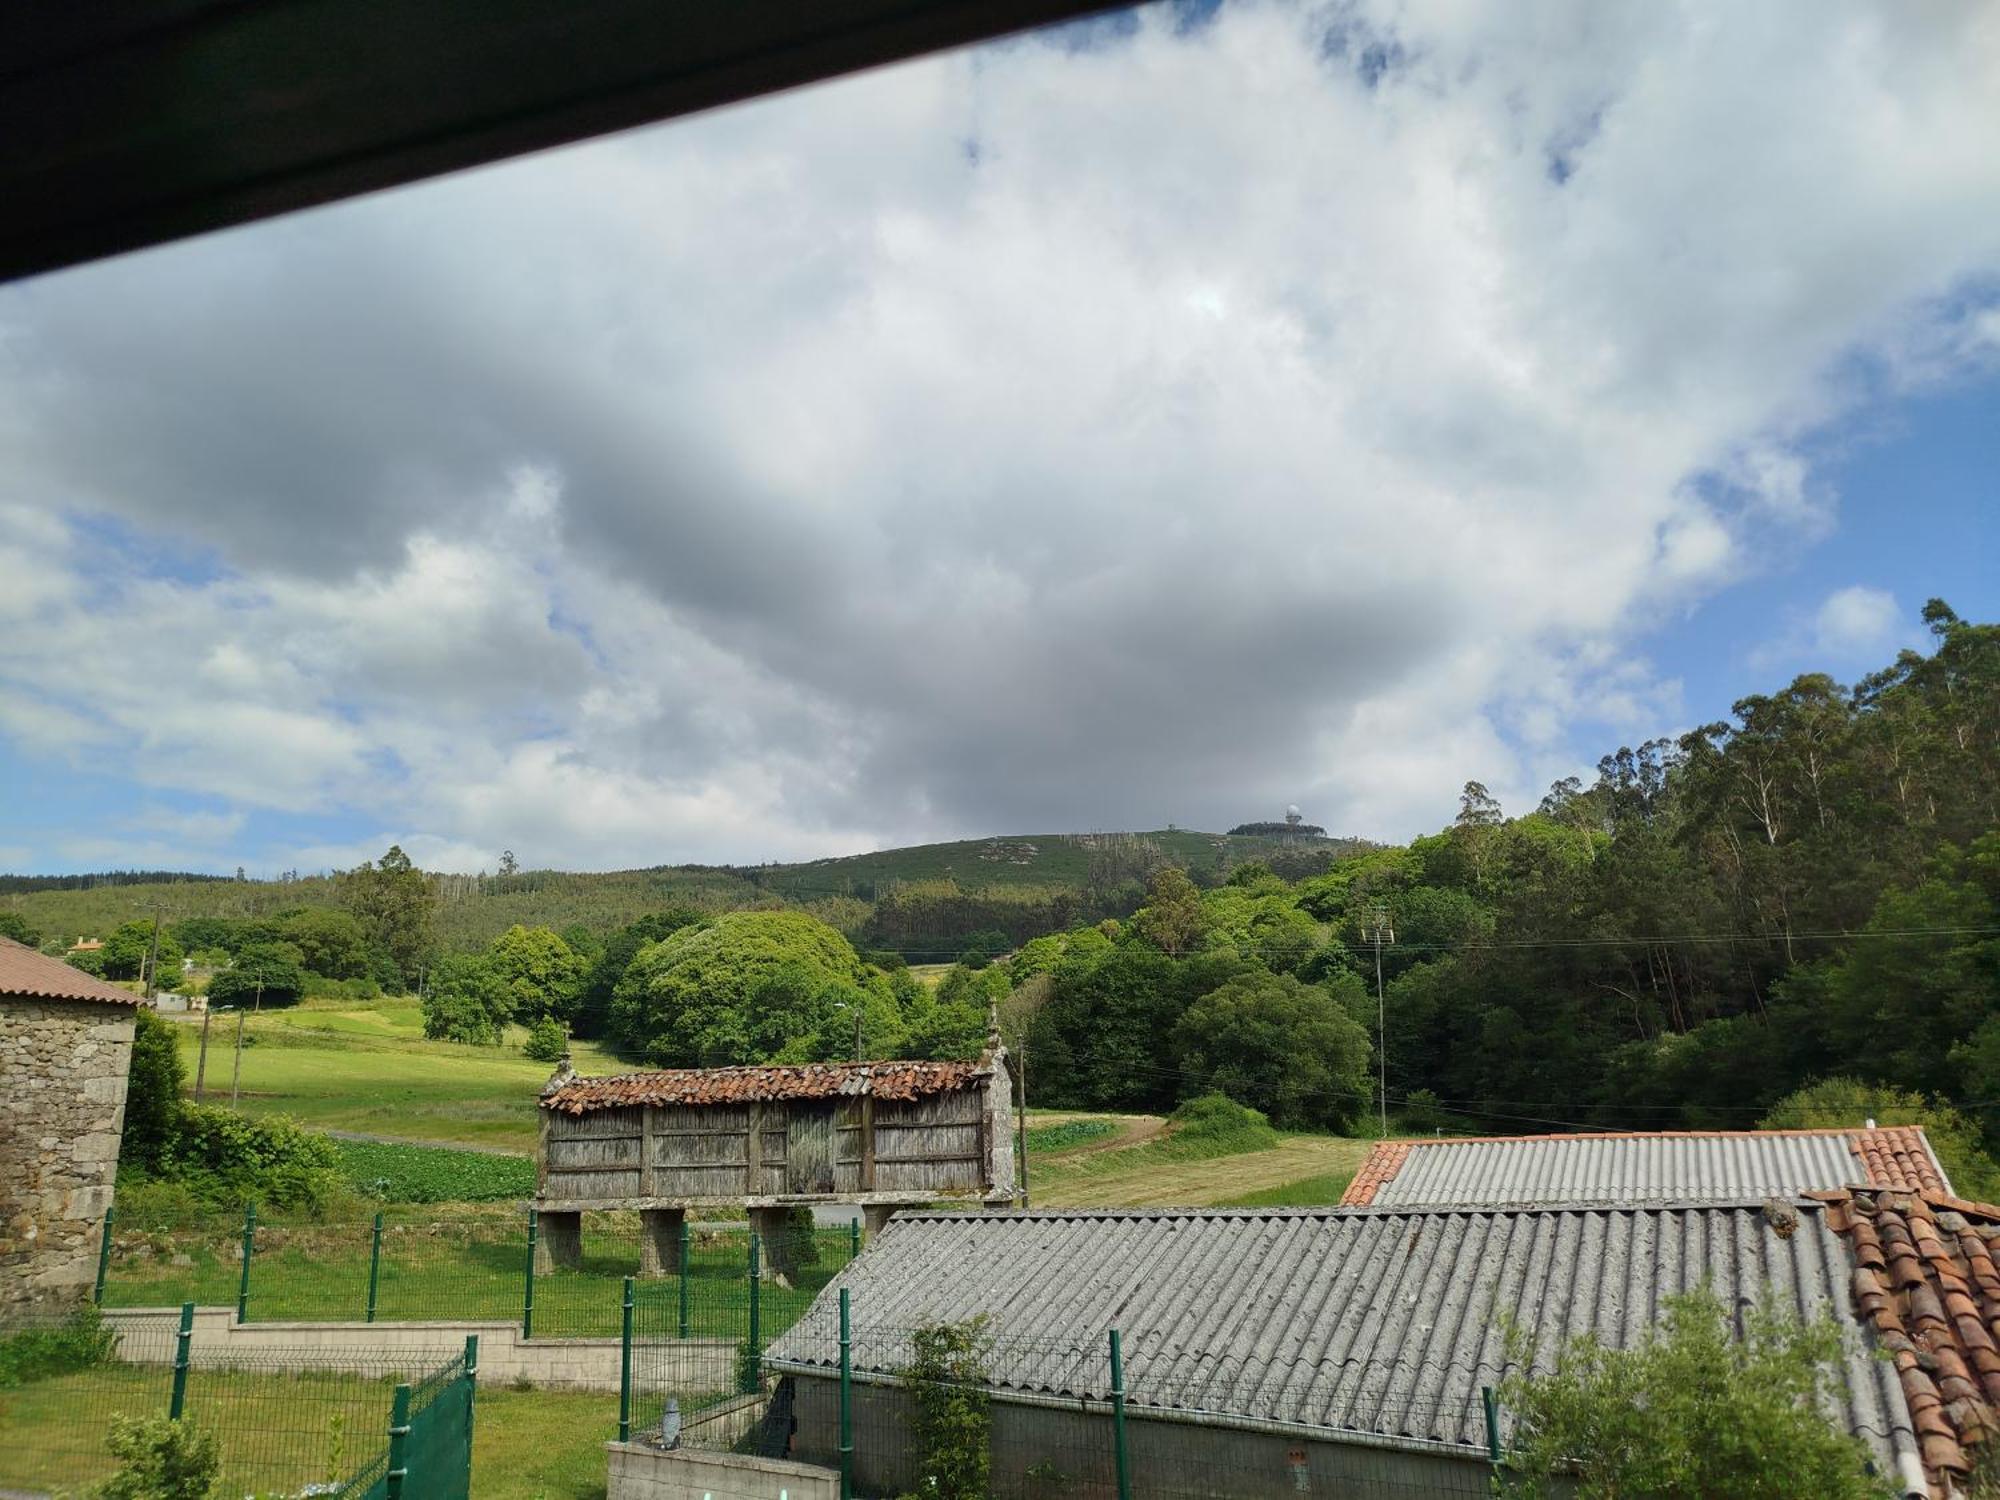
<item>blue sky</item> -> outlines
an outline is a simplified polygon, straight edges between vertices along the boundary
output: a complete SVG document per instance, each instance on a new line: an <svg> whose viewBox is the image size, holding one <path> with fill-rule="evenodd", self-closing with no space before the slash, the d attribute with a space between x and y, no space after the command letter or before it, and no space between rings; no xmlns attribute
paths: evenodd
<svg viewBox="0 0 2000 1500"><path fill-rule="evenodd" d="M401 843L429 868L576 867L796 859L977 834L1232 824L1296 805L1333 830L1396 839L1443 825L1470 778L1519 811L1614 747L1724 716L1732 700L1817 668L1849 681L1920 640L1925 598L1995 619L2000 384L2000 32L1966 13L1790 1L1616 9L1558 0L1533 14L1448 2L1236 0L1170 7L897 68L0 289L0 870L337 868Z"/></svg>

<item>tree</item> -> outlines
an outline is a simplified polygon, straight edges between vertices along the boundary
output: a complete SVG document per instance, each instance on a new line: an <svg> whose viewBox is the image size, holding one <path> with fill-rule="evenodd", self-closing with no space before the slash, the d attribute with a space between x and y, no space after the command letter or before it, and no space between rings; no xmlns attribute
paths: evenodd
<svg viewBox="0 0 2000 1500"><path fill-rule="evenodd" d="M1174 1042L1181 1056L1184 1097L1217 1092L1265 1113L1278 1125L1291 1128L1342 1127L1362 1113L1370 1096L1368 1071L1371 1053L1367 1034L1327 990L1303 984L1289 974L1249 973L1230 980L1190 1004L1174 1029Z"/></svg>
<svg viewBox="0 0 2000 1500"><path fill-rule="evenodd" d="M1782 1098L1758 1123L1759 1129L1860 1129L1871 1120L1880 1126L1922 1126L1957 1195L1989 1203L2000 1194L2000 1170L1982 1144L1979 1127L1943 1101L1890 1085L1870 1084L1856 1078L1838 1076L1820 1079Z"/></svg>
<svg viewBox="0 0 2000 1500"><path fill-rule="evenodd" d="M179 1056L176 1028L148 1006L139 1006L136 1012L119 1158L122 1164L153 1171L159 1170L172 1147L176 1121L186 1083L185 1071Z"/></svg>
<svg viewBox="0 0 2000 1500"><path fill-rule="evenodd" d="M485 955L450 954L440 958L430 972L421 1004L426 1038L492 1046L500 1041L511 1014L512 998L507 984Z"/></svg>
<svg viewBox="0 0 2000 1500"><path fill-rule="evenodd" d="M300 964L310 972L330 979L343 980L362 978L371 972L371 957L368 938L357 918L350 911L324 907L308 907L284 915L275 923L278 937L298 951Z"/></svg>
<svg viewBox="0 0 2000 1500"><path fill-rule="evenodd" d="M1147 904L1135 915L1134 924L1139 935L1169 957L1178 957L1194 949L1207 927L1207 918L1200 893L1184 870L1177 867L1168 867L1157 872L1149 883Z"/></svg>
<svg viewBox="0 0 2000 1500"><path fill-rule="evenodd" d="M510 848L502 852L499 862L498 874L503 877L512 876L518 873L519 867L515 854Z"/></svg>
<svg viewBox="0 0 2000 1500"><path fill-rule="evenodd" d="M307 979L296 948L286 943L248 945L236 957L230 966L216 974L209 982L208 996L211 1003L263 1008L294 1005L304 992Z"/></svg>
<svg viewBox="0 0 2000 1500"><path fill-rule="evenodd" d="M745 911L727 913L702 926L682 929L639 950L616 989L611 1016L613 1034L629 1049L662 1066L708 1066L755 1061L767 1043L752 1018L751 1001L761 985L782 970L793 970L798 984L860 986L865 972L851 944L837 931L805 913L793 911Z"/></svg>
<svg viewBox="0 0 2000 1500"><path fill-rule="evenodd" d="M414 989L419 971L428 961L434 947L435 898L424 873L416 868L399 846L391 846L378 863L365 862L336 878L336 890L343 905L356 917L369 941L386 952L400 984Z"/></svg>
<svg viewBox="0 0 2000 1500"><path fill-rule="evenodd" d="M38 948L42 940L42 934L20 913L12 911L0 911L0 937L9 938L26 946Z"/></svg>
<svg viewBox="0 0 2000 1500"><path fill-rule="evenodd" d="M1866 1445L1833 1425L1825 1412L1840 1409L1844 1350L1840 1327L1829 1316L1801 1324L1781 1312L1785 1299L1774 1290L1743 1314L1744 1336L1734 1339L1730 1314L1710 1288L1664 1298L1661 1329L1634 1347L1610 1350L1587 1336L1567 1344L1549 1373L1533 1378L1517 1372L1500 1386L1501 1403L1516 1421L1502 1493L1514 1500L1575 1496L1575 1500L1794 1500L1894 1500L1901 1488L1874 1474ZM1532 1368L1532 1342L1516 1330L1509 1351L1518 1372Z"/></svg>
<svg viewBox="0 0 2000 1500"><path fill-rule="evenodd" d="M555 1064L568 1050L568 1038L562 1023L551 1016L545 1016L534 1024L522 1048L523 1054L531 1060Z"/></svg>
<svg viewBox="0 0 2000 1500"><path fill-rule="evenodd" d="M698 926L706 920L705 914L691 906L679 905L642 917L610 934L591 963L580 986L574 1011L573 1034L594 1039L606 1034L616 988L638 951L648 944L659 941L684 928Z"/></svg>
<svg viewBox="0 0 2000 1500"><path fill-rule="evenodd" d="M517 923L490 944L488 955L493 971L509 989L511 1017L525 1024L547 1017L563 1020L572 1013L587 967L562 938L546 927L526 927Z"/></svg>
<svg viewBox="0 0 2000 1500"><path fill-rule="evenodd" d="M170 931L159 930L157 959L154 955L155 922L150 919L136 919L119 925L106 940L100 953L105 977L115 979L135 979L144 977L148 962L155 962L158 972L179 968L183 956L182 949Z"/></svg>

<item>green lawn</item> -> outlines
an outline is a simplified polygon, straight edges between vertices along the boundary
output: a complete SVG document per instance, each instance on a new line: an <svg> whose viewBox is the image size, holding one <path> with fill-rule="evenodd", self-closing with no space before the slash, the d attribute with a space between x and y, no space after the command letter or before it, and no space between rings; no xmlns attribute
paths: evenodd
<svg viewBox="0 0 2000 1500"><path fill-rule="evenodd" d="M320 1000L247 1018L240 1090L245 1113L285 1113L317 1127L395 1138L533 1151L537 1132L536 1100L552 1068L522 1056L517 1033L506 1046L489 1048L423 1040L420 1013L414 1000L390 999L370 1004ZM235 1030L234 1017L218 1015L210 1025L205 1097L225 1103L230 1095ZM576 1068L584 1073L618 1073L634 1066L595 1044L579 1041L572 1050ZM179 1023L181 1049L191 1086L197 1071L201 1023L190 1018Z"/></svg>
<svg viewBox="0 0 2000 1500"><path fill-rule="evenodd" d="M511 1212L442 1220L390 1220L385 1226L376 1298L377 1320L520 1319L526 1298L525 1214ZM360 1320L366 1315L373 1226L367 1222L258 1228L247 1313L251 1321ZM219 1225L202 1231L173 1231L121 1240L107 1275L105 1306L236 1305L241 1279L240 1228ZM534 1286L534 1333L547 1337L617 1336L620 1328L623 1280L640 1269L636 1215L601 1215L586 1221L583 1265L579 1270L537 1273ZM697 1231L692 1237L687 1292L690 1336L746 1338L750 1300L747 1231ZM816 1263L796 1269L788 1287L767 1276L757 1286L760 1329L766 1341L794 1322L849 1256L851 1241L846 1231L820 1231L812 1237ZM638 1283L640 1329L667 1336L679 1334L681 1278L668 1276Z"/></svg>

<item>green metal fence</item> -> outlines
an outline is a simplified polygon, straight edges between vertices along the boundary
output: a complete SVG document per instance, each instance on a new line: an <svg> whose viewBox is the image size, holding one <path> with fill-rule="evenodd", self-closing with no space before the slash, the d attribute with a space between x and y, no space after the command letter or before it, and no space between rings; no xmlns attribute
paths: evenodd
<svg viewBox="0 0 2000 1500"><path fill-rule="evenodd" d="M150 1229L131 1225L106 1227L97 1300L106 1308L174 1306L184 1301L235 1308L243 1321L330 1321L517 1320L536 1338L618 1337L621 1325L623 1281L639 1278L642 1320L666 1321L678 1337L748 1339L754 1328L760 1344L790 1326L859 1247L859 1228L789 1230L778 1243L764 1243L742 1223L688 1225L666 1274L642 1277L638 1215L629 1213L592 1214L587 1221L580 1265L555 1269L537 1252L536 1227L530 1210L441 1217L407 1209L330 1222L277 1222L254 1211ZM758 1277L748 1274L753 1252L761 1263Z"/></svg>
<svg viewBox="0 0 2000 1500"><path fill-rule="evenodd" d="M355 1500L395 1495L393 1446L399 1426L409 1429L402 1469L422 1482L405 1485L400 1494L462 1500L469 1492L477 1340L468 1340L464 1354L435 1370L413 1365L411 1356L380 1353L335 1356L315 1347L263 1349L253 1355L207 1346L194 1330L191 1304L179 1316L120 1329L87 1363L27 1367L0 1394L0 1488L75 1493L104 1481L116 1468L106 1440L115 1419L163 1416L195 1425L217 1436L223 1464L217 1495L313 1495ZM398 1402L408 1399L413 1415L398 1419ZM20 1335L0 1329L0 1341Z"/></svg>

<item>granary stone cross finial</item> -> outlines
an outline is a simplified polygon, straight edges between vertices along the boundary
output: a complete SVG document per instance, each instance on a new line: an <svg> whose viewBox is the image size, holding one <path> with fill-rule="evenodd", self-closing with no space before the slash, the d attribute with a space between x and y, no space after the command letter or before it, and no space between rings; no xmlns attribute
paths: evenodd
<svg viewBox="0 0 2000 1500"><path fill-rule="evenodd" d="M572 1061L571 1055L566 1046L558 1061L555 1070L540 1092L545 1096L558 1090L577 1076Z"/></svg>
<svg viewBox="0 0 2000 1500"><path fill-rule="evenodd" d="M989 996L987 1024L987 1047L989 1051L997 1050L1001 1045L1001 1033L997 997Z"/></svg>

